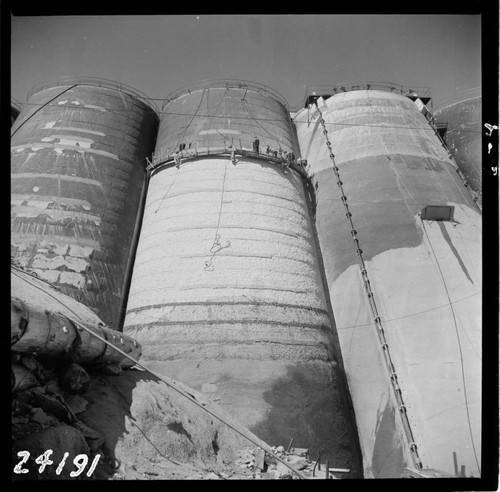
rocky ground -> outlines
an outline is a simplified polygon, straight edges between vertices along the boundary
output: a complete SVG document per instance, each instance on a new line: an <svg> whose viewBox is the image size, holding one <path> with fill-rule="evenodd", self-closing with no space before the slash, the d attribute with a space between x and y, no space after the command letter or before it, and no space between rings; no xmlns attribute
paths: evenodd
<svg viewBox="0 0 500 492"><path fill-rule="evenodd" d="M290 448L287 453L282 443L272 448L245 429L246 439L229 426L240 426L219 407L204 396L176 381L177 390L144 370L132 368L118 374L102 368L98 370L59 360L44 360L34 355L12 354L12 477L13 481L54 479L63 480L199 480L222 479L296 479L301 478L278 459L285 461L306 478L325 478L325 463L319 471L315 461L310 459L306 450ZM184 390L200 404L195 404L183 395ZM328 478L342 478L336 473L330 473ZM266 454L260 446L271 451Z"/></svg>

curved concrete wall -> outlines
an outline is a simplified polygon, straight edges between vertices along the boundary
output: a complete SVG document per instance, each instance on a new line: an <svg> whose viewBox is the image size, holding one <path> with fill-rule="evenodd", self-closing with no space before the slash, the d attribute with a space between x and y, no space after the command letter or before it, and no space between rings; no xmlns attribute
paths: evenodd
<svg viewBox="0 0 500 492"><path fill-rule="evenodd" d="M469 182L472 189L481 196L482 192L482 133L488 131L481 126L482 122L482 113L481 108L482 100L480 95L468 98L464 96L461 100L445 105L434 111L434 115L437 121L444 122L448 124L445 140L448 147L455 159L458 166L463 172Z"/></svg>
<svg viewBox="0 0 500 492"><path fill-rule="evenodd" d="M151 174L144 217L132 280L124 330L142 343L144 361L155 370L173 377L208 395L269 444L286 446L293 436L295 447L309 447L313 457L324 447L323 459L329 457L331 466L350 468L352 477L359 476L361 468L359 448L344 376L336 360L333 348L331 319L327 308L305 193L300 177L262 159L238 156L234 165L228 157L201 155L183 161L180 167L163 166ZM211 119L199 119L195 133L211 127ZM168 129L170 122L167 114L161 125ZM162 137L157 143L157 150L166 144ZM293 134L285 136L293 146ZM170 134L159 132L171 141ZM245 130L250 136L255 128ZM195 93L193 102L200 100ZM259 118L259 110L252 108Z"/></svg>
<svg viewBox="0 0 500 492"><path fill-rule="evenodd" d="M12 175L11 240L12 254L19 262L93 310L113 328L119 328L120 306L126 288L125 280L141 193L145 180L145 157L153 151L159 118L154 111L135 96L114 88L75 83L46 87L32 95L12 127L11 152Z"/></svg>
<svg viewBox="0 0 500 492"><path fill-rule="evenodd" d="M481 438L481 215L451 164L447 154L427 122L410 99L387 92L362 90L332 96L321 105L333 151L383 326L420 460L424 466L455 474L453 452L457 458L458 469L465 465L466 475L479 476ZM311 111L301 110L296 116L297 131L303 158L307 159L317 185L317 209L316 224L347 377L354 406L367 477L399 477L405 466L414 467L410 445L404 434L377 330L364 288L350 226L345 213L315 105ZM454 205L455 222L422 221L418 212L427 205Z"/></svg>

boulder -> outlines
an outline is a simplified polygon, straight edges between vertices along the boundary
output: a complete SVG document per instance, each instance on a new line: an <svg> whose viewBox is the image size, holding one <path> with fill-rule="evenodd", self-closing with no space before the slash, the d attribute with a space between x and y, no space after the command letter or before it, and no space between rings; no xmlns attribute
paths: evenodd
<svg viewBox="0 0 500 492"><path fill-rule="evenodd" d="M90 377L83 367L76 363L70 363L63 368L61 375L61 386L64 391L75 394L83 394L88 391L90 384Z"/></svg>

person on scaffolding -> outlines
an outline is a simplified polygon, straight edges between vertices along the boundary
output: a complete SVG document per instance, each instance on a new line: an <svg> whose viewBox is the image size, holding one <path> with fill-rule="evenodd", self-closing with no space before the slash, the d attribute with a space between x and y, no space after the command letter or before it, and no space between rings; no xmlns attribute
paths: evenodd
<svg viewBox="0 0 500 492"><path fill-rule="evenodd" d="M235 148L232 142L229 145L228 149L230 153L230 158L233 165L236 165L235 152Z"/></svg>
<svg viewBox="0 0 500 492"><path fill-rule="evenodd" d="M284 173L287 174L288 172L289 167L290 163L290 153L283 149L282 154L281 164L284 170Z"/></svg>
<svg viewBox="0 0 500 492"><path fill-rule="evenodd" d="M175 163L176 168L178 169L180 168L181 160L180 155L181 157L181 151L175 151L173 154L173 156Z"/></svg>
<svg viewBox="0 0 500 492"><path fill-rule="evenodd" d="M253 151L255 154L259 154L259 148L260 142L257 136L255 136L255 138L253 142Z"/></svg>

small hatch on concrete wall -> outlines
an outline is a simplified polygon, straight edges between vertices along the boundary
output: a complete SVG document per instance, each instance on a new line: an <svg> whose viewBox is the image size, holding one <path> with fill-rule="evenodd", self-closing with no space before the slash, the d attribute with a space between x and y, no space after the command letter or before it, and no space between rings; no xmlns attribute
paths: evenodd
<svg viewBox="0 0 500 492"><path fill-rule="evenodd" d="M444 221L449 221L453 220L454 210L454 206L440 205L428 205L422 209L420 213L421 219L429 220Z"/></svg>

